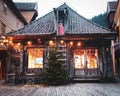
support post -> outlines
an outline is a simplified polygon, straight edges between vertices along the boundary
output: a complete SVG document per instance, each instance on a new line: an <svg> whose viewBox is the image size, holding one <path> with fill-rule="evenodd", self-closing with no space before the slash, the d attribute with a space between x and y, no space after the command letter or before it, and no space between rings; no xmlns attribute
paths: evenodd
<svg viewBox="0 0 120 96"><path fill-rule="evenodd" d="M114 79L116 75L116 71L115 58L115 53L114 44L114 40L111 40L111 51L112 57L113 69L113 73Z"/></svg>

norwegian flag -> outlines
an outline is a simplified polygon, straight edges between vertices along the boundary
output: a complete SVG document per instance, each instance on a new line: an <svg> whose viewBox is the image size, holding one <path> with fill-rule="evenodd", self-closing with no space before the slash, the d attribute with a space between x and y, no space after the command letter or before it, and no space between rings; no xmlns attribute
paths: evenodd
<svg viewBox="0 0 120 96"><path fill-rule="evenodd" d="M58 27L58 35L64 35L64 27L61 22L60 24L59 22Z"/></svg>

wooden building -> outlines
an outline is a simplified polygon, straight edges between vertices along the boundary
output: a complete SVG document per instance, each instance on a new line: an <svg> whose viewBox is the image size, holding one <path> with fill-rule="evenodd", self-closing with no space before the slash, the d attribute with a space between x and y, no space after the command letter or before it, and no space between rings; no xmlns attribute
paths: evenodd
<svg viewBox="0 0 120 96"><path fill-rule="evenodd" d="M9 31L17 30L24 27L26 24L33 20L35 20L35 19L37 16L37 10L33 8L36 6L36 3L30 3L30 8L24 9L26 8L23 8L26 4L28 7L29 3L22 4L22 8L19 6L20 4L21 6L21 3L17 4L19 3L15 4L12 0L0 0L0 79L4 78L6 75L6 70L7 66L6 63L6 59L8 59L7 54L8 56L7 51L7 47L6 49L8 41L9 40L5 40L5 34L11 32ZM25 12L23 13L21 13L21 10L25 10ZM25 18L25 17L29 17L29 18ZM18 8L17 8L18 6L20 7ZM29 16L28 15L29 12Z"/></svg>
<svg viewBox="0 0 120 96"><path fill-rule="evenodd" d="M118 36L116 41L115 44L114 49L115 47L115 59L116 63L115 61L116 67L116 74L119 78L120 76L120 0L118 0L117 5L117 6L114 18L114 26L113 27L115 31L117 31Z"/></svg>
<svg viewBox="0 0 120 96"><path fill-rule="evenodd" d="M108 26L111 30L112 28L112 27L114 24L113 25L114 21L113 23L114 19L115 13L117 5L117 1L111 1L107 3L107 12Z"/></svg>
<svg viewBox="0 0 120 96"><path fill-rule="evenodd" d="M2 43L6 43L8 42L4 40L5 38L5 36L4 35L9 32L13 30L16 30L21 28L24 27L25 24L27 24L26 20L24 18L20 13L16 7L12 0L0 0L0 79L5 77L6 73L6 69L7 65L6 64L7 55L6 46Z"/></svg>
<svg viewBox="0 0 120 96"><path fill-rule="evenodd" d="M27 23L31 22L31 21L35 20L38 15L37 3L31 2L32 3L27 2L29 3L25 3L21 2L23 3L17 2L15 2L15 4L17 8L25 19L26 19Z"/></svg>
<svg viewBox="0 0 120 96"><path fill-rule="evenodd" d="M70 74L71 79L72 78L77 78L81 79L90 78L94 79L103 80L107 78L114 78L114 68L111 51L111 45L113 45L117 35L116 32L110 30L102 27L86 19L80 15L67 5L63 4L57 8L53 8L53 11L50 12L44 16L30 23L23 28L19 30L11 32L7 35L7 37L12 43L9 44L8 51L10 55L10 61L8 64L9 67L8 70L16 70L20 72L26 72L30 70L33 70L38 73L44 68L47 61L47 58L49 54L49 50L50 48L55 46L56 45L63 54L64 56L60 59L64 61L66 68Z"/></svg>

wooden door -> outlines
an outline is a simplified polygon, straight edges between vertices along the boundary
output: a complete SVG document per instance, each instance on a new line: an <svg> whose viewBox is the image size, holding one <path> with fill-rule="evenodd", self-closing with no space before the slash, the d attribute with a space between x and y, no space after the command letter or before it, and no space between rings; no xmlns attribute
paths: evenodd
<svg viewBox="0 0 120 96"><path fill-rule="evenodd" d="M98 61L97 56L98 58L97 54L98 55L97 49L94 49L90 48L92 49L75 49L74 52L74 56L75 70L75 76L78 77L87 77L98 76L99 74Z"/></svg>

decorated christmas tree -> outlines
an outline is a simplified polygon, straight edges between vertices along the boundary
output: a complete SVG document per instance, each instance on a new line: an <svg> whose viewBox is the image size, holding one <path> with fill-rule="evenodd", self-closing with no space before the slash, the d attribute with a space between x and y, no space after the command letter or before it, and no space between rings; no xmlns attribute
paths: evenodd
<svg viewBox="0 0 120 96"><path fill-rule="evenodd" d="M56 48L55 49L51 49L49 53L48 62L43 70L42 74L41 75L42 79L41 77L43 83L50 85L55 85L64 84L68 82L69 78L68 74L66 70L66 68L63 61L59 60L62 58L62 53L58 52Z"/></svg>

